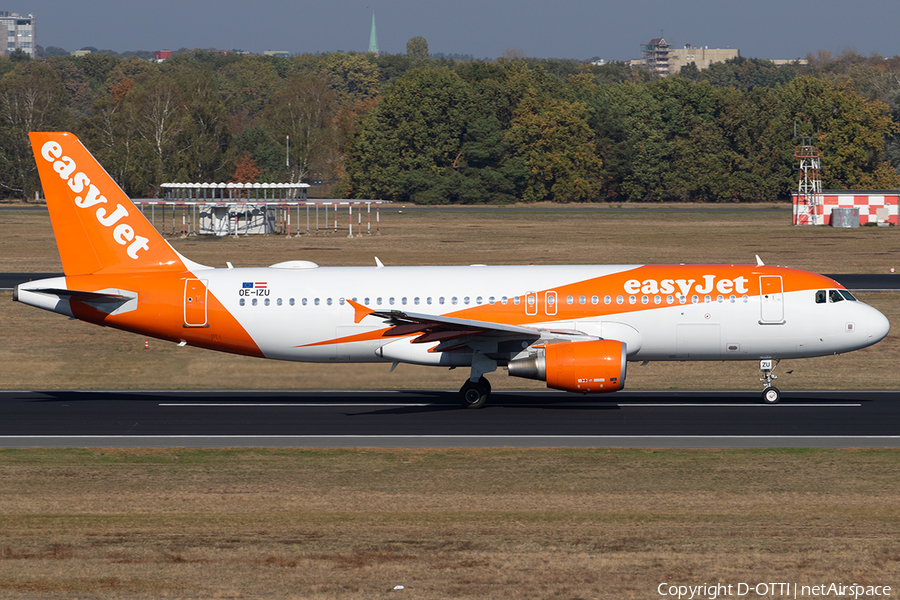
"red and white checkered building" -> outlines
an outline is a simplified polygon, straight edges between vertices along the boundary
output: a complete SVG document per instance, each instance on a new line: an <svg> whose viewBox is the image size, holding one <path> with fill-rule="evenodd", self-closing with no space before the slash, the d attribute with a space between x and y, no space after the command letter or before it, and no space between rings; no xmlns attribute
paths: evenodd
<svg viewBox="0 0 900 600"><path fill-rule="evenodd" d="M818 218L814 219L818 224L831 225L831 213L834 208L859 208L860 225L886 221L897 227L900 202L900 190L822 190L821 203L812 206L804 205L803 201L804 197L797 192L793 192L792 196L793 206L793 224L812 224L808 216L812 211Z"/></svg>

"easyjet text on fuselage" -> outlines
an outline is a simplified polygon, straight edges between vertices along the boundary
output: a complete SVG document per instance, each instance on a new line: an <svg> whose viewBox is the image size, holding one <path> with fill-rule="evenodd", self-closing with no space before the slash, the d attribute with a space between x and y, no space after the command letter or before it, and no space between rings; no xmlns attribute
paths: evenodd
<svg viewBox="0 0 900 600"><path fill-rule="evenodd" d="M747 285L749 280L745 277L741 276L733 278L720 278L712 274L702 275L701 282L694 279L647 279L642 281L635 279L628 280L622 285L627 294L673 294L677 291L679 296L688 296L691 292L702 295L711 294L714 290L720 294L745 294L749 292Z"/></svg>

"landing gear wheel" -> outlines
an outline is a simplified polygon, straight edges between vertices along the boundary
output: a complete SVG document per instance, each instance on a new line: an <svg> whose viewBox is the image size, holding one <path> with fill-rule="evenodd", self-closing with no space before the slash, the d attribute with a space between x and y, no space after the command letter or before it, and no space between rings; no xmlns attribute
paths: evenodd
<svg viewBox="0 0 900 600"><path fill-rule="evenodd" d="M780 400L781 392L777 388L773 386L768 386L763 392L763 401L767 404L776 404Z"/></svg>
<svg viewBox="0 0 900 600"><path fill-rule="evenodd" d="M467 380L460 389L460 399L462 407L477 409L482 408L490 395L491 388L490 384L486 378L481 377L477 383Z"/></svg>

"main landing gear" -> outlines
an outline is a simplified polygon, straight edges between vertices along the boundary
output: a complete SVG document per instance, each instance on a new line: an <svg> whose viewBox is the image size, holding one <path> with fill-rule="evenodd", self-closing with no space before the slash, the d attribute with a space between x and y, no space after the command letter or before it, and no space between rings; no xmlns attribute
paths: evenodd
<svg viewBox="0 0 900 600"><path fill-rule="evenodd" d="M474 350L472 356L472 362L470 378L464 383L459 392L461 405L465 408L469 408L478 409L484 406L491 392L491 386L488 380L483 375L497 370L497 362L487 356L480 350Z"/></svg>
<svg viewBox="0 0 900 600"><path fill-rule="evenodd" d="M461 404L465 408L471 408L475 409L482 408L486 402L491 392L491 386L489 381L482 375L477 382L473 382L467 379L459 391Z"/></svg>
<svg viewBox="0 0 900 600"><path fill-rule="evenodd" d="M765 386L763 393L763 401L767 404L776 404L780 400L781 394L780 390L772 385L772 381L778 377L772 374L780 361L776 360L773 364L773 359L764 359L760 361L760 370L763 374L760 380Z"/></svg>

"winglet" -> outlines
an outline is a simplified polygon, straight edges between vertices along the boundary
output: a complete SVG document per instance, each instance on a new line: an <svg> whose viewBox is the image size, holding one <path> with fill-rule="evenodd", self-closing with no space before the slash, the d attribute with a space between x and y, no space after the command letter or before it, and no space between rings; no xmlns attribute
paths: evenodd
<svg viewBox="0 0 900 600"><path fill-rule="evenodd" d="M759 256L757 255L756 254L757 266L765 266L763 262Z"/></svg>
<svg viewBox="0 0 900 600"><path fill-rule="evenodd" d="M376 256L375 259L376 264L376 268L383 268L384 266L384 265L380 259Z"/></svg>
<svg viewBox="0 0 900 600"><path fill-rule="evenodd" d="M356 302L348 299L347 302L349 304L354 308L355 312L354 322L358 324L362 319L371 314L375 312L375 311Z"/></svg>

